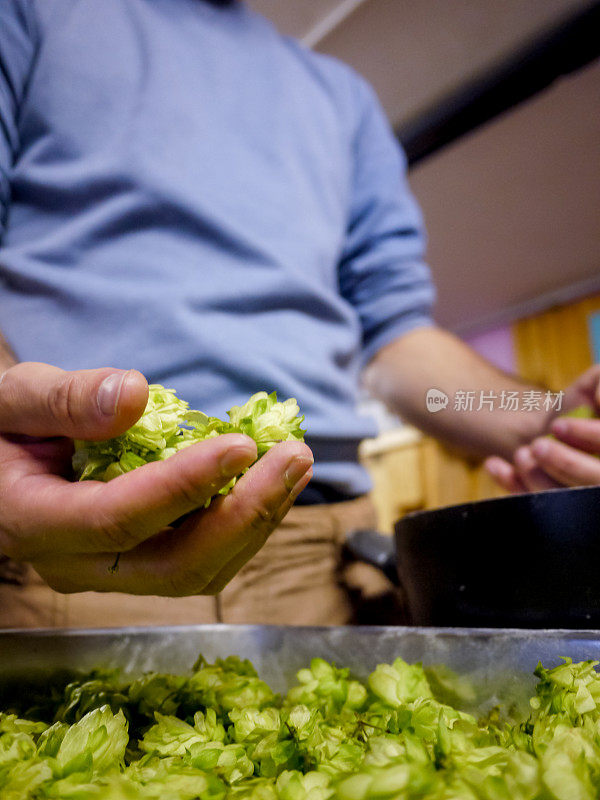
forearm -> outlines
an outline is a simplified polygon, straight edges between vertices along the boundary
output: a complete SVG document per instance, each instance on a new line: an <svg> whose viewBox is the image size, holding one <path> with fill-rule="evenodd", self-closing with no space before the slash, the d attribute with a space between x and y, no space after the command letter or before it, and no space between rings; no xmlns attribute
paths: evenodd
<svg viewBox="0 0 600 800"><path fill-rule="evenodd" d="M499 403L503 393L516 392L520 394L529 389L539 389L499 370L454 336L438 328L418 328L384 347L372 360L365 371L365 382L370 392L403 418L426 432L470 454L480 456L495 454L510 458L519 446L530 441L547 427L550 412L543 410L502 410ZM427 410L426 395L430 388L437 388L450 398L447 407L435 414ZM472 410L457 410L453 401L457 394L474 392ZM482 391L484 398L496 397L491 411L489 402L479 408Z"/></svg>

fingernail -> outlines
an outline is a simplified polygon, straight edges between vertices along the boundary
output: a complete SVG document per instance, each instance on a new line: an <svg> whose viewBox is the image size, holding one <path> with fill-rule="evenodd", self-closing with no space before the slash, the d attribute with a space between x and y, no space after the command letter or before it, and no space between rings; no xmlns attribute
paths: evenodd
<svg viewBox="0 0 600 800"><path fill-rule="evenodd" d="M300 481L313 464L315 462L312 458L305 456L295 456L289 463L285 471L284 478L284 482L287 490L291 492L299 481Z"/></svg>
<svg viewBox="0 0 600 800"><path fill-rule="evenodd" d="M532 443L531 448L534 454L538 457L542 458L546 456L549 451L550 443L545 439L541 438L536 440Z"/></svg>
<svg viewBox="0 0 600 800"><path fill-rule="evenodd" d="M533 462L532 455L528 446L523 446L516 450L514 458L516 463L523 468L527 468L532 466Z"/></svg>
<svg viewBox="0 0 600 800"><path fill-rule="evenodd" d="M486 460L484 465L487 472L494 477L499 476L499 466L496 461L492 459Z"/></svg>
<svg viewBox="0 0 600 800"><path fill-rule="evenodd" d="M121 372L119 373L113 373L103 380L98 390L97 397L97 403L100 413L106 416L113 416L116 412L119 398L124 381L128 373Z"/></svg>
<svg viewBox="0 0 600 800"><path fill-rule="evenodd" d="M239 475L243 470L247 468L251 459L251 455L248 447L240 445L230 448L224 453L219 462L219 466L222 477L230 478Z"/></svg>
<svg viewBox="0 0 600 800"><path fill-rule="evenodd" d="M551 428L554 433L559 436L564 436L568 434L569 430L569 424L564 420L557 420L552 423Z"/></svg>

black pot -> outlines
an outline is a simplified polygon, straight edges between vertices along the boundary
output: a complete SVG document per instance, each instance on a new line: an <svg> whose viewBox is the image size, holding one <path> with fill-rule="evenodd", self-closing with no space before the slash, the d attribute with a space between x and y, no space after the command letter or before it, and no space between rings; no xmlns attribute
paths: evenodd
<svg viewBox="0 0 600 800"><path fill-rule="evenodd" d="M488 500L406 515L395 524L395 539L370 531L357 531L348 536L348 546L355 555L377 566L404 587L411 624L426 626L561 628L600 628L600 486L570 489L560 489Z"/></svg>

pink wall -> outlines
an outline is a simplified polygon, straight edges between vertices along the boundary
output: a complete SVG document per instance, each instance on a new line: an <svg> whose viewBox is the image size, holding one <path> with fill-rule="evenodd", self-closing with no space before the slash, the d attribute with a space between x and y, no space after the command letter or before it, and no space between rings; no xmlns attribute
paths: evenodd
<svg viewBox="0 0 600 800"><path fill-rule="evenodd" d="M516 362L516 358L512 334L511 327L505 326L486 331L479 334L465 337L465 341L478 352L498 367L507 372L511 373L515 373L517 369Z"/></svg>

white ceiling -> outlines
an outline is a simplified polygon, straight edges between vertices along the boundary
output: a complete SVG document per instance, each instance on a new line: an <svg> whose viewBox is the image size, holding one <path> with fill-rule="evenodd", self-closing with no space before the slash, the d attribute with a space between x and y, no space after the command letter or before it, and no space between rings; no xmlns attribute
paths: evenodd
<svg viewBox="0 0 600 800"><path fill-rule="evenodd" d="M455 329L476 329L531 312L567 297L600 288L600 116L597 111L600 92L600 66L594 65L555 86L417 165L411 174L412 185L423 208L429 233L429 257L439 289L438 320ZM590 4L589 0L357 0L247 0L252 7L270 17L281 30L353 65L373 83L392 122L400 125L567 14Z"/></svg>
<svg viewBox="0 0 600 800"><path fill-rule="evenodd" d="M317 49L337 57L353 66L373 84L391 120L396 124L427 107L438 98L556 22L565 15L590 5L590 0L449 0L248 0L248 5L271 19L282 32L308 42Z"/></svg>
<svg viewBox="0 0 600 800"><path fill-rule="evenodd" d="M584 294L600 291L600 116L596 102L600 87L600 61L580 72L418 164L411 173L411 184L425 212L429 241L428 259L435 274L439 295L438 320L457 330L467 331L519 318Z"/></svg>

